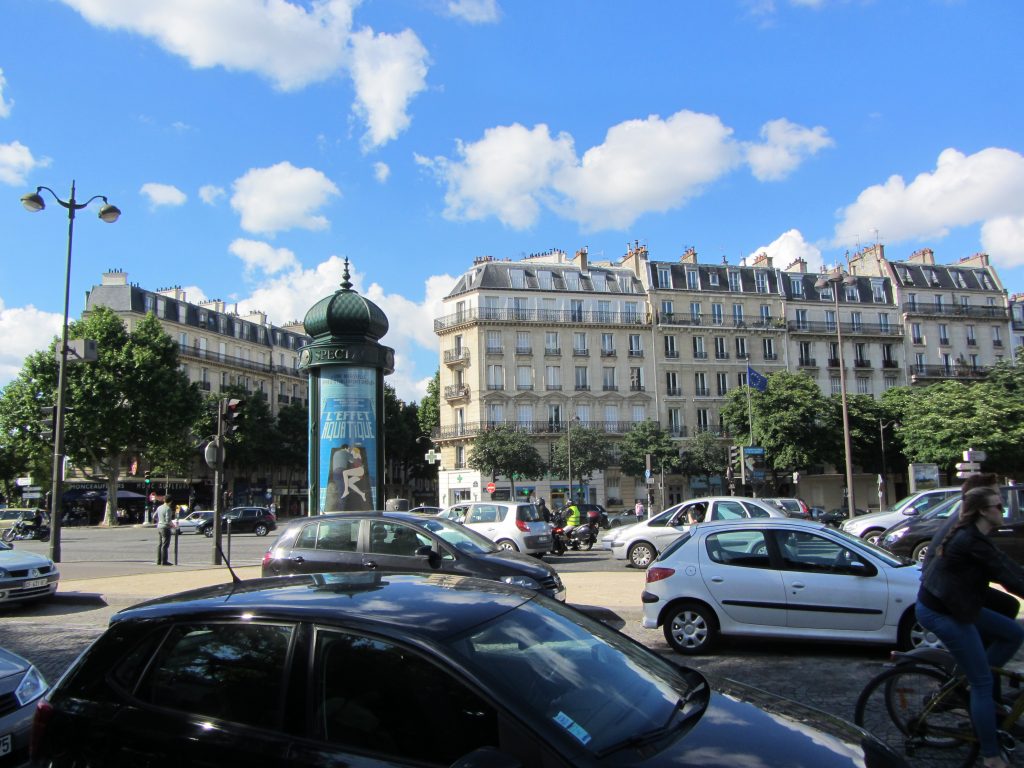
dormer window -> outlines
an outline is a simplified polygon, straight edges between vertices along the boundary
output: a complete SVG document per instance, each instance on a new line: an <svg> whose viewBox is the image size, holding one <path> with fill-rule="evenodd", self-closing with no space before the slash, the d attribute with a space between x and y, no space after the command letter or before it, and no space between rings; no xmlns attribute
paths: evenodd
<svg viewBox="0 0 1024 768"><path fill-rule="evenodd" d="M698 290L699 286L698 274L696 270L686 270L687 288L690 290Z"/></svg>
<svg viewBox="0 0 1024 768"><path fill-rule="evenodd" d="M768 285L767 272L761 270L755 271L755 277L756 291L759 293L768 293Z"/></svg>
<svg viewBox="0 0 1024 768"><path fill-rule="evenodd" d="M658 288L671 288L671 269L667 266L659 266L657 270L658 284Z"/></svg>
<svg viewBox="0 0 1024 768"><path fill-rule="evenodd" d="M790 277L790 288L792 296L803 296L803 282L801 277L797 276Z"/></svg>
<svg viewBox="0 0 1024 768"><path fill-rule="evenodd" d="M716 270L708 273L709 285L715 287L719 286L719 276Z"/></svg>
<svg viewBox="0 0 1024 768"><path fill-rule="evenodd" d="M575 272L565 272L563 275L567 290L574 291L579 291L581 287L579 273Z"/></svg>
<svg viewBox="0 0 1024 768"><path fill-rule="evenodd" d="M937 272L933 269L928 269L925 273L931 285L936 286L940 285L940 283Z"/></svg>
<svg viewBox="0 0 1024 768"><path fill-rule="evenodd" d="M728 273L729 290L735 292L741 292L740 274L732 271Z"/></svg>
<svg viewBox="0 0 1024 768"><path fill-rule="evenodd" d="M553 290L553 280L552 273L546 270L542 270L537 273L539 286L543 290Z"/></svg>
<svg viewBox="0 0 1024 768"><path fill-rule="evenodd" d="M520 269L510 269L509 274L512 289L524 289L526 286L525 271Z"/></svg>

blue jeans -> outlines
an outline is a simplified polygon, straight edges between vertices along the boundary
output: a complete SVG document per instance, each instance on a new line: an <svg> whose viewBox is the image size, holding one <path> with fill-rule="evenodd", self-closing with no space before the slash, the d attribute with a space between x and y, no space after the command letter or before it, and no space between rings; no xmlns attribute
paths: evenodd
<svg viewBox="0 0 1024 768"><path fill-rule="evenodd" d="M983 609L974 624L959 622L951 616L932 610L919 601L915 606L916 617L920 624L934 633L951 653L969 682L970 690L970 711L975 731L979 739L981 755L988 758L1000 754L996 731L996 716L993 698L994 680L990 667L1003 667L1014 656L1024 640L1024 628L1016 621L989 609Z"/></svg>

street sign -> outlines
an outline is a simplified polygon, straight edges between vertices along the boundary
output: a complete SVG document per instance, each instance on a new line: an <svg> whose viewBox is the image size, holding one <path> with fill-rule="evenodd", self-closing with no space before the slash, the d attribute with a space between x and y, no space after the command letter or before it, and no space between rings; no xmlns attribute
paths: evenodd
<svg viewBox="0 0 1024 768"><path fill-rule="evenodd" d="M488 493L494 493L496 489L496 486L494 482L490 482L486 485L486 489Z"/></svg>
<svg viewBox="0 0 1024 768"><path fill-rule="evenodd" d="M22 493L22 499L39 499L43 497L42 493L38 491L33 491L29 492Z"/></svg>
<svg viewBox="0 0 1024 768"><path fill-rule="evenodd" d="M27 492L39 492L43 489L42 488L38 486L26 486L22 489Z"/></svg>
<svg viewBox="0 0 1024 768"><path fill-rule="evenodd" d="M26 477L21 477L17 478L15 482L16 486L21 487L28 486L32 484L32 479L30 475Z"/></svg>
<svg viewBox="0 0 1024 768"><path fill-rule="evenodd" d="M981 467L980 463L972 461L963 461L965 462L960 462L955 465L958 471L967 472L979 472Z"/></svg>
<svg viewBox="0 0 1024 768"><path fill-rule="evenodd" d="M964 451L962 455L964 462L982 462L986 460L987 456L986 452L978 450L969 450Z"/></svg>

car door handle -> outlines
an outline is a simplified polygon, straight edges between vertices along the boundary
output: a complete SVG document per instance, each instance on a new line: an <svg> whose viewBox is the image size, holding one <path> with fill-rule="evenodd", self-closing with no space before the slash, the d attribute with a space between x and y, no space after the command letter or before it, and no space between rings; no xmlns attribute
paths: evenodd
<svg viewBox="0 0 1024 768"><path fill-rule="evenodd" d="M375 570L378 566L376 561L372 559L364 559L363 562L364 567L370 570Z"/></svg>
<svg viewBox="0 0 1024 768"><path fill-rule="evenodd" d="M716 576L711 578L711 581L715 583L722 583L725 581L724 578Z"/></svg>
<svg viewBox="0 0 1024 768"><path fill-rule="evenodd" d="M290 559L294 564L300 565L304 563L305 562L304 558L300 556L297 556Z"/></svg>
<svg viewBox="0 0 1024 768"><path fill-rule="evenodd" d="M805 588L805 584L800 582L794 582L790 585L794 589L803 589Z"/></svg>

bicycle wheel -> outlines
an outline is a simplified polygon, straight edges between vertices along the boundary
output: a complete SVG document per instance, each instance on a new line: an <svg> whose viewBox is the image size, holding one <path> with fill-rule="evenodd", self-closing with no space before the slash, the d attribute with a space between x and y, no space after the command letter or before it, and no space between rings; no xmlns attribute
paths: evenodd
<svg viewBox="0 0 1024 768"><path fill-rule="evenodd" d="M913 664L903 664L885 671L869 681L857 700L854 717L856 723L903 755L911 766L953 768L972 765L978 753L978 744L972 727L965 697L947 689L950 678L938 669Z"/></svg>

